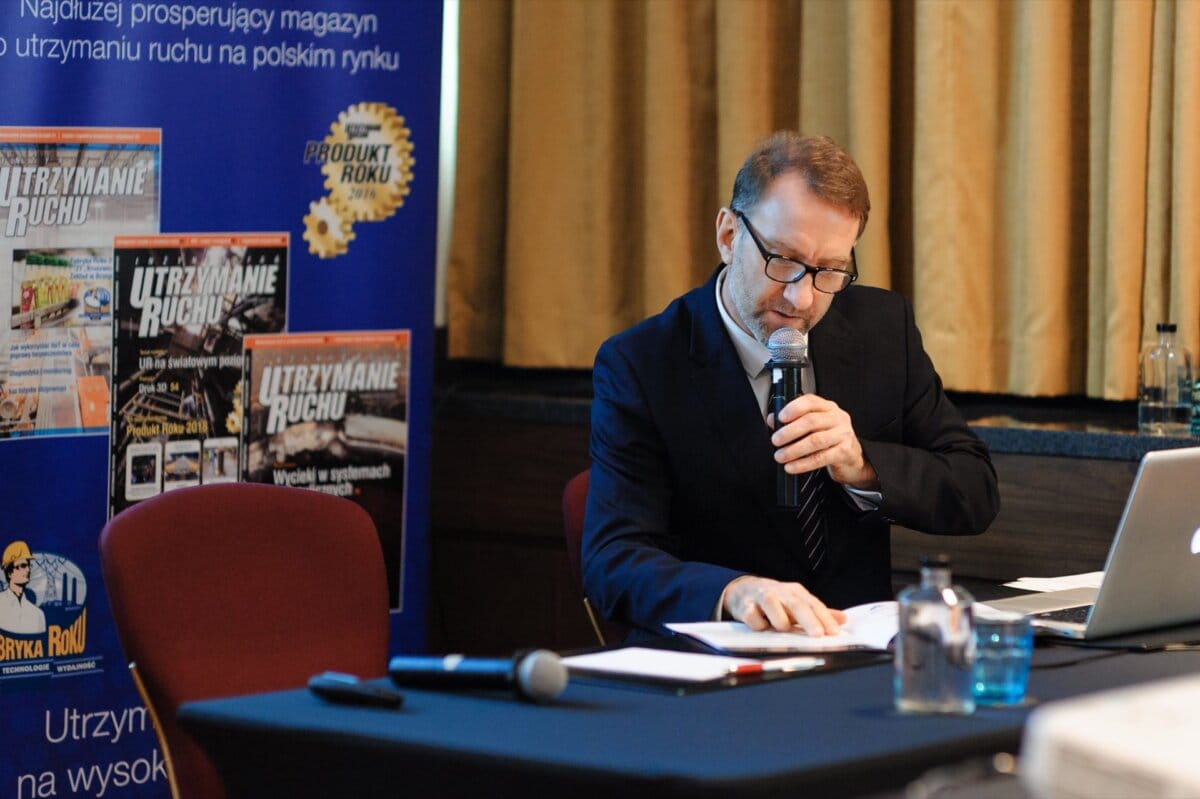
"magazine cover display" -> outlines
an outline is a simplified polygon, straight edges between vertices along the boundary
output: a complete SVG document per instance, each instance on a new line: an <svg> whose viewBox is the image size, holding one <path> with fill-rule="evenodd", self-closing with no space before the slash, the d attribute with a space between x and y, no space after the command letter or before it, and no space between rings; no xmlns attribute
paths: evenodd
<svg viewBox="0 0 1200 799"><path fill-rule="evenodd" d="M112 240L117 231L157 233L159 216L160 135L157 130L141 129L0 127L0 295L7 299L0 303L0 440L29 436L107 434L111 375Z"/></svg>
<svg viewBox="0 0 1200 799"><path fill-rule="evenodd" d="M253 335L245 337L244 378L246 416L242 439L244 481L303 487L349 498L369 512L379 533L388 575L391 607L399 610L402 592L410 359L410 330L397 331Z"/></svg>
<svg viewBox="0 0 1200 799"><path fill-rule="evenodd" d="M238 480L238 446L242 415L241 383L243 342L251 334L276 333L286 329L288 242L287 233L166 235L115 238L113 253L115 272L113 326L114 353L110 450L110 516L136 502L180 487Z"/></svg>

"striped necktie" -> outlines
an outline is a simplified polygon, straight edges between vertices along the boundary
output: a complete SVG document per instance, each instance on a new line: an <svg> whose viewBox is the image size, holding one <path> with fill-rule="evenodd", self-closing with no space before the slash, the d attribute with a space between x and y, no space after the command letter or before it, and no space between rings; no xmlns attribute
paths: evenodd
<svg viewBox="0 0 1200 799"><path fill-rule="evenodd" d="M799 502L796 514L797 529L806 561L811 570L815 572L819 567L824 559L826 548L825 519L822 510L824 485L827 481L827 473L823 468L799 476L800 481ZM773 395L768 391L767 408L768 414L774 411Z"/></svg>
<svg viewBox="0 0 1200 799"><path fill-rule="evenodd" d="M822 512L823 499L822 494L826 476L824 469L818 470L801 475L801 485L800 494L801 506L797 514L800 536L808 564L815 572L821 564L825 555L826 545L825 518Z"/></svg>

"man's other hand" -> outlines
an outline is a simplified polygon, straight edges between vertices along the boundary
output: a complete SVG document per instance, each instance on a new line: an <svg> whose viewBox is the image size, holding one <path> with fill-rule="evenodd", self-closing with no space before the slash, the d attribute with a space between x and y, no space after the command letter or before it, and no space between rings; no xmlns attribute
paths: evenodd
<svg viewBox="0 0 1200 799"><path fill-rule="evenodd" d="M798 582L781 582L767 578L745 575L728 584L724 593L723 610L733 618L741 621L754 630L794 631L799 626L809 635L818 636L837 633L847 619L845 612L829 608Z"/></svg>

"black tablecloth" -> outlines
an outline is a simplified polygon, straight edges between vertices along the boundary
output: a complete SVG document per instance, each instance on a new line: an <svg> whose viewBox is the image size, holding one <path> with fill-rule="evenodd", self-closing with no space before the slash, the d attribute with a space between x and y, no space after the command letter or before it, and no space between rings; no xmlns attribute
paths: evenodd
<svg viewBox="0 0 1200 799"><path fill-rule="evenodd" d="M447 694L406 689L405 707L395 711L329 705L301 690L192 703L181 708L180 719L212 755L236 796L323 796L538 795L702 796L833 795L853 795L899 786L931 766L996 751L1016 751L1026 716L1038 702L1200 670L1200 652L1119 654L1056 647L1037 649L1029 694L1035 701L1019 708L981 708L970 717L900 715L892 709L891 665L879 665L681 696L622 685L573 682L560 701L550 705L529 705L499 693Z"/></svg>

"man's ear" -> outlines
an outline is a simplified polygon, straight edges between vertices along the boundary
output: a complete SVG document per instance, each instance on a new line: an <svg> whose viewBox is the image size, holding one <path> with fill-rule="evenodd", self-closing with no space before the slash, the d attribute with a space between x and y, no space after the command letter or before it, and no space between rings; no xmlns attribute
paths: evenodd
<svg viewBox="0 0 1200 799"><path fill-rule="evenodd" d="M723 206L719 211L716 218L716 243L723 263L731 264L734 241L738 228L738 217L732 210Z"/></svg>

